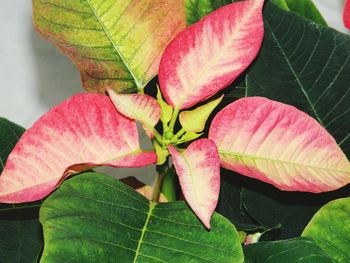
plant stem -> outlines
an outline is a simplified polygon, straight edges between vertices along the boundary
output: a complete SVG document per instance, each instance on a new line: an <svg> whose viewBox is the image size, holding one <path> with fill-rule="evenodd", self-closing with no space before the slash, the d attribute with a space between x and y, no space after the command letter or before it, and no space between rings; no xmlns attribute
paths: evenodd
<svg viewBox="0 0 350 263"><path fill-rule="evenodd" d="M161 191L162 193L168 201L169 202L177 201L176 200L176 192L175 185L174 181L173 174L171 171L171 169L168 169L167 172L164 177L162 186Z"/></svg>
<svg viewBox="0 0 350 263"><path fill-rule="evenodd" d="M161 188L163 181L165 173L164 172L162 173L158 173L156 177L153 189L152 201L154 202L158 202L159 200L160 194L161 192Z"/></svg>
<svg viewBox="0 0 350 263"><path fill-rule="evenodd" d="M171 130L172 132L174 129L174 127L179 113L179 109L177 109L175 108L173 112L172 117L170 122L169 127Z"/></svg>
<svg viewBox="0 0 350 263"><path fill-rule="evenodd" d="M184 134L186 133L186 130L184 128L180 128L182 129L176 133L175 137L178 139Z"/></svg>

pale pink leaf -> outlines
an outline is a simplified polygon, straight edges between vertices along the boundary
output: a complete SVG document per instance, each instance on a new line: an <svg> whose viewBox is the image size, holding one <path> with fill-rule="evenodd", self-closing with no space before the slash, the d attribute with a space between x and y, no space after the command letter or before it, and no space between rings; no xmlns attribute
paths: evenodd
<svg viewBox="0 0 350 263"><path fill-rule="evenodd" d="M343 13L343 18L344 24L346 28L350 29L350 0L345 0L345 3Z"/></svg>
<svg viewBox="0 0 350 263"><path fill-rule="evenodd" d="M66 176L84 170L103 165L118 167L136 167L148 165L156 162L157 158L156 154L152 152L145 152L140 149L136 124L116 111L111 101L107 96L95 94L78 94L63 102L44 115L29 129L23 135L8 158L4 170L0 177L0 202L11 203L29 202L41 199L53 191Z"/></svg>
<svg viewBox="0 0 350 263"><path fill-rule="evenodd" d="M161 109L157 101L152 97L148 95L144 94L119 94L108 88L108 93L114 105L118 111L127 117L135 120L140 122L149 128L153 128L159 120L161 115Z"/></svg>
<svg viewBox="0 0 350 263"><path fill-rule="evenodd" d="M220 184L220 159L215 144L211 141L207 139L201 139L194 142L182 153L177 151L174 146L169 145L169 151L173 159L174 165L179 178L180 185L185 198L191 208L207 228L210 228L210 219L216 207L218 200Z"/></svg>
<svg viewBox="0 0 350 263"><path fill-rule="evenodd" d="M213 95L222 89L226 87L244 71L256 56L260 48L263 37L263 31L262 10L263 0L247 0L234 3L221 7L198 22L178 34L170 43L165 50L160 63L159 72L159 80L162 93L169 104L178 109L185 109Z"/></svg>
<svg viewBox="0 0 350 263"><path fill-rule="evenodd" d="M274 185L283 190L294 191L321 192L334 190L350 183L350 164L345 155L339 147L333 137L315 120L303 112L291 106L260 97L249 97L238 100L227 106L216 115L210 127L209 138L215 142L218 148L222 166L239 173Z"/></svg>

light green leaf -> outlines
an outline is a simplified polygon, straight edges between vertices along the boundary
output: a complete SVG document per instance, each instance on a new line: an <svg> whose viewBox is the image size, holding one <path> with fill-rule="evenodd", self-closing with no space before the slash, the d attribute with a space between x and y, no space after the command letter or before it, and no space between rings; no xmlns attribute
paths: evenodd
<svg viewBox="0 0 350 263"><path fill-rule="evenodd" d="M271 0L272 4L273 3L282 9L287 10L285 11L289 11L288 5L287 4L285 0Z"/></svg>
<svg viewBox="0 0 350 263"><path fill-rule="evenodd" d="M319 246L338 263L345 263L350 262L350 198L342 198L330 202L321 208L306 227L302 235L304 237L312 238L318 246Z"/></svg>
<svg viewBox="0 0 350 263"><path fill-rule="evenodd" d="M63 185L44 202L39 216L44 228L45 246L41 262L121 262L125 263L132 262L227 262L234 263L243 262L243 255L239 237L233 225L220 215L214 213L211 231L207 231L184 202L177 202L161 204L150 202L120 182L110 177L94 173L87 173L75 177L63 183Z"/></svg>
<svg viewBox="0 0 350 263"><path fill-rule="evenodd" d="M272 4L266 3L264 12L265 36L261 51L248 73L247 82L247 96L262 96L282 102L293 105L317 119L333 136L346 154L350 157L350 86L350 36L338 32L330 28L322 27L291 12L283 11Z"/></svg>
<svg viewBox="0 0 350 263"><path fill-rule="evenodd" d="M169 123L172 117L173 109L170 105L166 103L162 97L162 95L160 91L159 87L157 87L157 101L161 108L162 113L161 114L161 118L160 118L163 124L166 125Z"/></svg>
<svg viewBox="0 0 350 263"><path fill-rule="evenodd" d="M327 26L327 23L316 6L312 0L279 0L281 1L285 1L289 9L290 10L301 15L302 16L318 24L325 26Z"/></svg>
<svg viewBox="0 0 350 263"><path fill-rule="evenodd" d="M232 0L185 0L186 6L186 10L187 24L190 25L198 21L203 17L222 6L227 4L232 3Z"/></svg>
<svg viewBox="0 0 350 263"><path fill-rule="evenodd" d="M177 144L181 144L189 141L192 141L198 138L202 135L204 134L202 133L186 132L177 142Z"/></svg>
<svg viewBox="0 0 350 263"><path fill-rule="evenodd" d="M245 259L245 263L301 263L299 262L308 263L330 263L334 262L330 257L330 256L325 253L312 241L308 239L304 238L295 238L293 239L270 242L260 242L255 244L249 245L244 247Z"/></svg>
<svg viewBox="0 0 350 263"><path fill-rule="evenodd" d="M78 1L64 0L33 0L33 14L35 26L41 35L59 47L77 66L80 70L84 87L90 92L104 92L106 87L111 88L120 93L133 92L144 87L150 79L156 75L161 55L168 42L181 30L185 27L186 21L183 1L173 0L140 0L136 1L126 0L82 0Z"/></svg>
<svg viewBox="0 0 350 263"><path fill-rule="evenodd" d="M181 112L179 116L179 120L183 128L188 132L192 132L196 133L204 131L205 125L210 115L213 111L223 99L223 94L222 96L217 99L216 99L196 108L192 110L184 111Z"/></svg>

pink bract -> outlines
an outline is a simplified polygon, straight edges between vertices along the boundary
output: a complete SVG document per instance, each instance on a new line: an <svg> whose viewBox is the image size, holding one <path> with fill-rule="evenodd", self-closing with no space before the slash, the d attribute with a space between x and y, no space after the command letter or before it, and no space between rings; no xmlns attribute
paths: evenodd
<svg viewBox="0 0 350 263"><path fill-rule="evenodd" d="M187 202L194 212L207 228L210 228L210 219L217 205L220 187L220 159L215 145L211 140L205 139L201 139L192 143L184 152L180 153L173 146L169 145L169 151L173 159L175 168L178 175L181 188Z"/></svg>
<svg viewBox="0 0 350 263"><path fill-rule="evenodd" d="M159 81L162 92L167 102L175 108L180 109L188 108L203 100L208 98L227 86L248 67L259 51L263 37L262 4L263 6L263 0L248 0L234 3L224 6L213 12L198 22L178 34L170 43L165 50L160 63L159 72Z"/></svg>
<svg viewBox="0 0 350 263"><path fill-rule="evenodd" d="M0 178L0 202L11 203L29 202L41 199L54 190L64 178L71 174L97 166L105 165L119 167L138 167L156 163L157 157L154 152L145 152L140 149L136 124L116 111L108 96L93 94L78 94L63 102L45 114L29 129L22 136L10 155Z"/></svg>
<svg viewBox="0 0 350 263"><path fill-rule="evenodd" d="M274 185L282 190L295 191L320 192L335 190L350 182L350 164L345 155L339 147L333 137L315 120L303 112L291 106L261 97L248 97L236 101L228 105L216 115L210 127L209 138L215 142L218 148L222 166L239 173Z"/></svg>

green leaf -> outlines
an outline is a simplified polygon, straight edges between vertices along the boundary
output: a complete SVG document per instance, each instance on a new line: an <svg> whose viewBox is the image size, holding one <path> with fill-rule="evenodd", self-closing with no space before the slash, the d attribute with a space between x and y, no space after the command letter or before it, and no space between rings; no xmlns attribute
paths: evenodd
<svg viewBox="0 0 350 263"><path fill-rule="evenodd" d="M203 17L217 9L222 6L234 2L231 0L185 0L186 8L186 12L187 24L190 25L198 21Z"/></svg>
<svg viewBox="0 0 350 263"><path fill-rule="evenodd" d="M286 3L289 9L290 10L320 25L327 26L327 23L316 6L312 0L284 0Z"/></svg>
<svg viewBox="0 0 350 263"><path fill-rule="evenodd" d="M25 130L24 128L4 118L0 118L0 175L2 171L6 162L8 156L21 136Z"/></svg>
<svg viewBox="0 0 350 263"><path fill-rule="evenodd" d="M335 262L325 253L312 241L305 238L296 238L287 240L270 242L260 242L255 244L249 245L244 247L245 258L245 262L248 263L292 263L302 262L305 263L328 263Z"/></svg>
<svg viewBox="0 0 350 263"><path fill-rule="evenodd" d="M271 0L271 2L278 6L278 7L287 11L289 11L289 8L285 0Z"/></svg>
<svg viewBox="0 0 350 263"><path fill-rule="evenodd" d="M151 78L156 76L161 55L168 42L181 30L186 26L184 7L183 1L157 0L140 0L136 1L126 0L85 0L79 1L63 0L57 1L33 0L33 14L35 26L39 33L61 49L77 66L80 70L84 87L90 92L104 92L106 87L111 88L120 93L132 92L143 88Z"/></svg>
<svg viewBox="0 0 350 263"><path fill-rule="evenodd" d="M350 157L350 107L350 73L350 37L329 28L321 27L291 12L284 11L271 4L267 3L265 7L265 37L261 51L248 74L247 81L247 96L262 96L293 105L317 119L333 136L346 154Z"/></svg>
<svg viewBox="0 0 350 263"><path fill-rule="evenodd" d="M312 219L304 231L302 235L304 237L312 238L318 246L319 246L337 262L340 263L350 262L350 198L344 198L336 200L330 202L320 209L316 215Z"/></svg>
<svg viewBox="0 0 350 263"><path fill-rule="evenodd" d="M282 192L270 186L261 184L256 191L245 189L243 189L241 196L242 203L248 214L252 216L258 223L268 228L272 228L278 225L281 225L279 232L276 236L280 239L284 239L299 236L312 217L322 205L317 204L315 194ZM308 199L308 203L304 201Z"/></svg>
<svg viewBox="0 0 350 263"><path fill-rule="evenodd" d="M247 179L242 176L230 171L222 169L221 171L221 175L220 192L219 199L216 211L228 219L235 225L238 230L249 232L261 231L266 230L266 227L258 224L247 212L243 204L242 199L242 186Z"/></svg>
<svg viewBox="0 0 350 263"><path fill-rule="evenodd" d="M149 201L118 181L107 176L94 173L87 173L75 177L63 183L63 185L44 202L39 216L44 228L45 247L42 258L42 262L139 262L243 262L243 255L238 235L233 225L220 215L214 213L211 231L207 231L184 202L157 204Z"/></svg>
<svg viewBox="0 0 350 263"><path fill-rule="evenodd" d="M15 262L20 262L27 263L36 262L40 252L42 245L41 227L38 218L40 204L36 203L37 204L23 205L18 205L14 206L10 205L0 204L0 256L0 263ZM24 128L3 118L0 118L0 173L1 173L6 162L8 156L25 130Z"/></svg>

